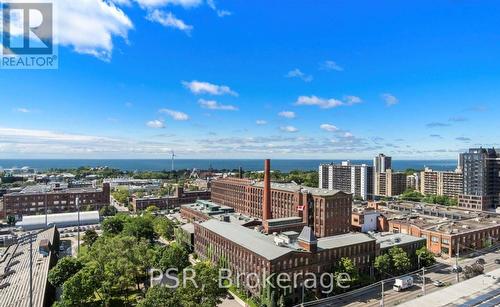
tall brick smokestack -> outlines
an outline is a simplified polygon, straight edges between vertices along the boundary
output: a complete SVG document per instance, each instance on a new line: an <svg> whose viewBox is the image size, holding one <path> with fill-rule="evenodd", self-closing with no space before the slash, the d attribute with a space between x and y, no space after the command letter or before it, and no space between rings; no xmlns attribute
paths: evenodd
<svg viewBox="0 0 500 307"><path fill-rule="evenodd" d="M263 219L264 221L270 219L272 219L271 212L271 184L270 163L270 159L266 159L265 162L264 175L263 206L262 204L263 211L263 215L262 213Z"/></svg>

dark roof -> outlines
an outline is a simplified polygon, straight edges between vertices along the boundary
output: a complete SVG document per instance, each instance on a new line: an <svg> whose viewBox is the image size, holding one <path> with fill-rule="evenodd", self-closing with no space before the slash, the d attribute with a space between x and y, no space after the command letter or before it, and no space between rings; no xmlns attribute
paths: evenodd
<svg viewBox="0 0 500 307"><path fill-rule="evenodd" d="M310 227L309 226L305 226L302 230L298 238L299 241L301 241L309 243L317 243L317 239L314 234L314 233Z"/></svg>

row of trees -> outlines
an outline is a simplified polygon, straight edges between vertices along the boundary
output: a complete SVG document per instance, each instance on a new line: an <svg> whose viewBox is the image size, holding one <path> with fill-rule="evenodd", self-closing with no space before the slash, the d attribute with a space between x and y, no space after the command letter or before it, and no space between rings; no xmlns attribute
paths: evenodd
<svg viewBox="0 0 500 307"><path fill-rule="evenodd" d="M443 195L431 195L425 196L419 192L411 189L404 192L400 197L400 199L409 201L422 202L433 204L438 204L448 206L454 206L458 205L458 200L455 198Z"/></svg>
<svg viewBox="0 0 500 307"><path fill-rule="evenodd" d="M375 260L374 265L380 277L383 278L393 276L398 276L409 272L415 268L415 264L419 262L420 267L426 267L435 263L434 255L424 247L423 247L416 251L416 255L412 259L401 247L392 247L387 253L377 256Z"/></svg>
<svg viewBox="0 0 500 307"><path fill-rule="evenodd" d="M319 176L317 171L305 171L295 170L288 173L283 173L277 170L272 172L271 173L271 180L279 182L295 182L302 185L313 187L317 187L319 183ZM243 175L247 178L263 180L264 174L261 172L248 172Z"/></svg>
<svg viewBox="0 0 500 307"><path fill-rule="evenodd" d="M200 288L188 282L185 287L170 289L159 285L151 287L149 280L149 271L153 268L158 269L164 272L170 268L177 268L179 272L190 265L186 247L177 243L173 243L167 246L156 243L155 239L159 236L173 235L173 229L164 217L154 217L148 214L142 216L134 217L119 214L104 220L103 225L103 235L99 237L94 231L87 231L84 236L84 244L77 258L66 257L61 259L49 273L48 279L51 284L62 289L62 295L56 306L98 306L124 305L155 306L216 306L220 299L225 294L224 289L219 289L217 283L218 269L207 263L199 263L192 268L196 273L195 281Z"/></svg>

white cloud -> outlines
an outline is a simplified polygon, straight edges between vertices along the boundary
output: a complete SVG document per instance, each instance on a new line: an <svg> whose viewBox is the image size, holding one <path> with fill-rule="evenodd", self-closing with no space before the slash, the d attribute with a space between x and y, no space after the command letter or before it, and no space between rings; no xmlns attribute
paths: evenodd
<svg viewBox="0 0 500 307"><path fill-rule="evenodd" d="M284 132L293 133L298 132L298 129L296 127L292 126L283 126L279 128L281 129L280 130Z"/></svg>
<svg viewBox="0 0 500 307"><path fill-rule="evenodd" d="M307 75L297 68L295 68L287 73L285 76L285 77L290 78L299 78L305 82L309 82L313 80L313 79L312 75Z"/></svg>
<svg viewBox="0 0 500 307"><path fill-rule="evenodd" d="M160 109L159 111L160 113L164 113L168 115L174 119L174 120L181 121L185 121L189 119L189 117L186 113L178 111L167 109Z"/></svg>
<svg viewBox="0 0 500 307"><path fill-rule="evenodd" d="M320 129L330 132L335 132L339 130L336 126L329 124L321 124L320 127Z"/></svg>
<svg viewBox="0 0 500 307"><path fill-rule="evenodd" d="M346 96L344 97L345 105L352 105L357 104L362 102L362 99L360 97L356 96L349 95L351 96Z"/></svg>
<svg viewBox="0 0 500 307"><path fill-rule="evenodd" d="M102 0L80 0L78 1L59 1L54 5L56 12L55 14L56 26L54 30L55 34L55 42L61 45L73 47L74 51L79 53L92 55L104 60L110 60L113 48L113 37L121 37L127 41L128 31L133 29L133 24L126 14L112 3Z"/></svg>
<svg viewBox="0 0 500 307"><path fill-rule="evenodd" d="M283 112L279 112L278 115L282 117L292 119L296 117L296 114L292 111L281 111Z"/></svg>
<svg viewBox="0 0 500 307"><path fill-rule="evenodd" d="M357 96L345 96L343 101L336 99L332 98L328 99L319 97L313 95L311 96L299 96L294 105L311 106L318 106L325 109L338 107L343 106L351 106L362 102L361 98Z"/></svg>
<svg viewBox="0 0 500 307"><path fill-rule="evenodd" d="M381 95L382 99L383 99L387 106L392 106L399 103L399 102L398 98L393 95L389 93L385 93Z"/></svg>
<svg viewBox="0 0 500 307"><path fill-rule="evenodd" d="M232 15L232 12L225 10L218 9L216 5L214 0L207 0L207 4L210 8L216 12L218 17L223 17Z"/></svg>
<svg viewBox="0 0 500 307"><path fill-rule="evenodd" d="M218 85L207 82L203 82L195 80L190 82L182 81L182 84L187 88L194 94L198 95L199 94L222 95L229 94L227 95L238 96L238 94L229 87L225 85Z"/></svg>
<svg viewBox="0 0 500 307"><path fill-rule="evenodd" d="M156 129L165 128L165 125L163 121L159 120L150 120L152 121L148 121L146 124L148 127Z"/></svg>
<svg viewBox="0 0 500 307"><path fill-rule="evenodd" d="M185 8L189 8L196 7L202 4L204 0L133 0L136 2L142 7L145 8L160 7L170 5L174 5L181 6Z"/></svg>
<svg viewBox="0 0 500 307"><path fill-rule="evenodd" d="M352 138L353 136L353 134L349 132L345 132L344 135L345 138Z"/></svg>
<svg viewBox="0 0 500 307"><path fill-rule="evenodd" d="M313 95L313 96L299 96L295 104L298 105L318 106L321 108L334 108L343 105L343 102L339 100L331 98L332 99L326 99L318 97Z"/></svg>
<svg viewBox="0 0 500 307"><path fill-rule="evenodd" d="M31 110L26 108L20 107L22 108L15 108L14 110L15 112L24 113L30 113L31 111Z"/></svg>
<svg viewBox="0 0 500 307"><path fill-rule="evenodd" d="M343 71L343 68L338 65L335 61L327 60L320 64L320 68L321 70L325 70L332 71L332 70L337 71Z"/></svg>
<svg viewBox="0 0 500 307"><path fill-rule="evenodd" d="M4 140L14 139L18 141L22 139L35 139L40 140L61 141L72 142L91 141L89 142L108 141L112 139L103 137L87 135L74 134L62 133L45 130L20 129L12 128L4 128L0 127L0 137Z"/></svg>
<svg viewBox="0 0 500 307"><path fill-rule="evenodd" d="M227 105L221 104L214 100L210 100L200 99L198 101L202 108L214 110L221 110L236 111L239 109L235 106L231 105Z"/></svg>
<svg viewBox="0 0 500 307"><path fill-rule="evenodd" d="M256 120L256 124L259 125L266 125L267 123L267 121L263 120Z"/></svg>
<svg viewBox="0 0 500 307"><path fill-rule="evenodd" d="M170 12L166 12L156 9L148 14L146 18L150 21L158 23L166 27L181 30L189 35L194 27L187 24L182 20L176 17Z"/></svg>

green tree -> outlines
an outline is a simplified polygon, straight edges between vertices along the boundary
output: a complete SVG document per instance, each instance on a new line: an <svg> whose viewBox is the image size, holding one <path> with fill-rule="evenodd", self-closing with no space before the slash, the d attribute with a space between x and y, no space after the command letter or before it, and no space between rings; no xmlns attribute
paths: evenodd
<svg viewBox="0 0 500 307"><path fill-rule="evenodd" d="M173 222L167 218L163 217L156 217L154 220L154 230L158 235L163 237L168 240L172 240L174 237L175 226L174 222Z"/></svg>
<svg viewBox="0 0 500 307"><path fill-rule="evenodd" d="M153 222L154 218L150 215L144 215L129 219L123 226L123 234L127 236L132 236L137 238L138 240L142 238L146 239L152 242L158 237L154 230Z"/></svg>
<svg viewBox="0 0 500 307"><path fill-rule="evenodd" d="M148 289L145 298L138 303L137 307L154 307L175 306L181 306L180 301L177 296L175 290L159 285L158 286L154 286Z"/></svg>
<svg viewBox="0 0 500 307"><path fill-rule="evenodd" d="M111 194L115 200L125 205L128 205L129 201L130 193L128 189L126 188L117 188L116 190L111 193Z"/></svg>
<svg viewBox="0 0 500 307"><path fill-rule="evenodd" d="M123 214L117 214L117 215L105 219L102 224L102 228L105 235L116 235L122 232L126 223L128 223L131 218L127 215Z"/></svg>
<svg viewBox="0 0 500 307"><path fill-rule="evenodd" d="M189 255L187 250L181 245L177 243L172 243L171 245L158 247L155 256L154 262L156 267L160 268L161 270L165 271L170 268L177 268L179 272L181 271L189 265Z"/></svg>
<svg viewBox="0 0 500 307"><path fill-rule="evenodd" d="M98 275L95 275L96 271L95 267L87 266L79 271L74 275L67 280L63 285L63 290L61 298L61 306L84 306L95 299L95 295L101 284Z"/></svg>
<svg viewBox="0 0 500 307"><path fill-rule="evenodd" d="M83 268L83 263L79 259L71 257L62 257L57 263L48 273L48 280L53 286L58 287L62 286L65 281L66 281L75 274Z"/></svg>
<svg viewBox="0 0 500 307"><path fill-rule="evenodd" d="M400 197L400 199L410 201L420 202L423 198L424 196L420 193L417 191L409 189L410 190L406 190Z"/></svg>
<svg viewBox="0 0 500 307"><path fill-rule="evenodd" d="M221 298L225 296L227 293L226 289L218 286L218 269L210 264L209 262L199 262L193 268L194 272L196 273L194 279L196 285L189 281L186 283L186 287L179 287L177 290L182 306L187 307L211 307L216 306L221 303ZM191 276L191 272L187 272L187 276Z"/></svg>
<svg viewBox="0 0 500 307"><path fill-rule="evenodd" d="M96 231L92 229L88 229L90 230L86 230L84 235L83 238L84 244L90 247L90 245L91 247L94 243L98 238L99 237Z"/></svg>
<svg viewBox="0 0 500 307"><path fill-rule="evenodd" d="M380 255L375 258L374 266L377 270L382 277L386 274L391 274L392 270L391 258L389 254L382 254L384 255Z"/></svg>
<svg viewBox="0 0 500 307"><path fill-rule="evenodd" d="M433 253L428 250L424 245L423 247L417 250L416 253L417 257L421 258L420 259L420 266L423 267L427 267L433 265L436 261Z"/></svg>
<svg viewBox="0 0 500 307"><path fill-rule="evenodd" d="M335 268L334 273L335 279L338 280L342 278L341 274L348 274L350 280L347 284L345 281L344 285L347 285L352 286L358 283L359 281L359 274L358 270L351 259L347 257L342 257Z"/></svg>
<svg viewBox="0 0 500 307"><path fill-rule="evenodd" d="M146 208L146 212L150 213L154 213L159 211L160 210L157 206L153 205L150 205Z"/></svg>
<svg viewBox="0 0 500 307"><path fill-rule="evenodd" d="M396 247L392 247L389 251L390 257L391 255L392 264L394 275L398 275L403 274L407 272L411 269L411 261L407 254L402 248L398 247L394 246Z"/></svg>
<svg viewBox="0 0 500 307"><path fill-rule="evenodd" d="M114 206L108 205L103 207L99 210L99 214L102 216L112 216L116 215L117 211L117 210Z"/></svg>

